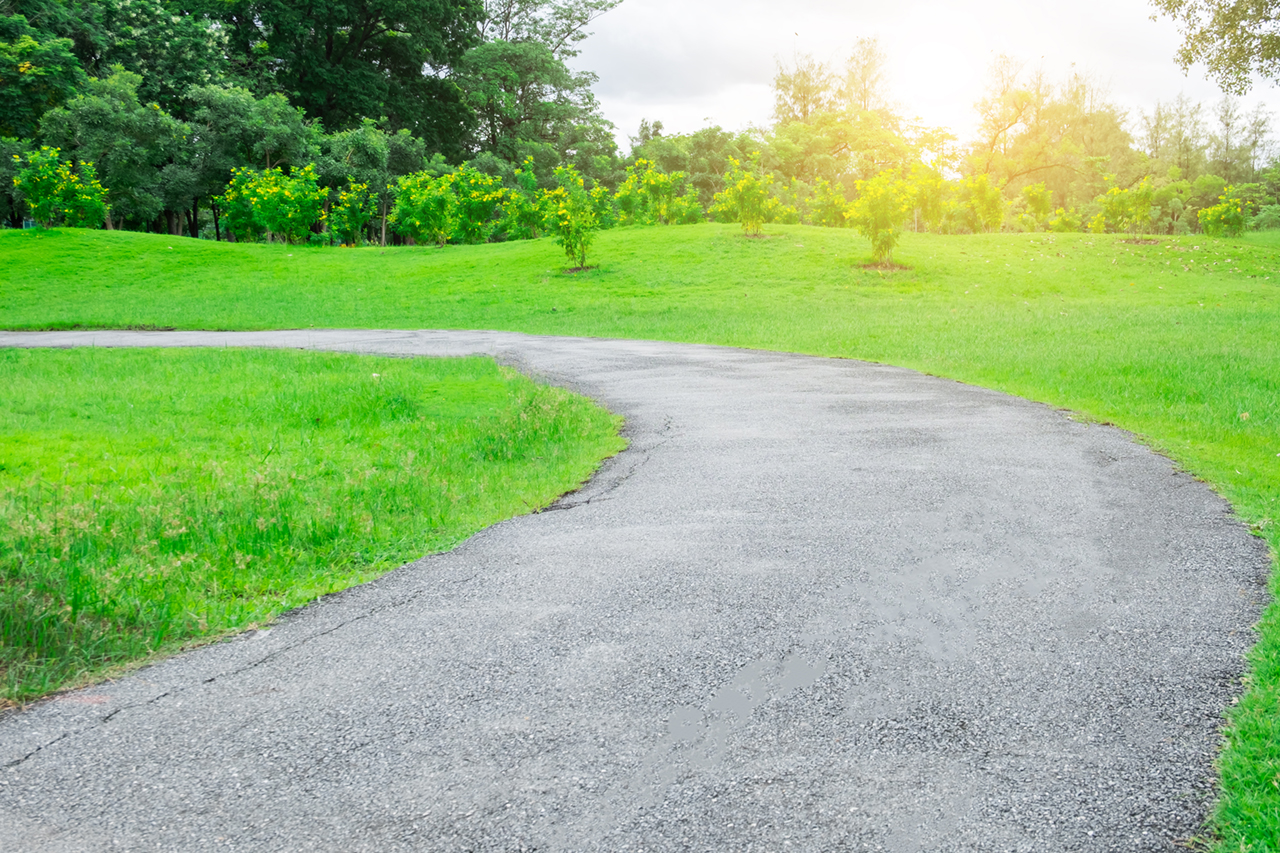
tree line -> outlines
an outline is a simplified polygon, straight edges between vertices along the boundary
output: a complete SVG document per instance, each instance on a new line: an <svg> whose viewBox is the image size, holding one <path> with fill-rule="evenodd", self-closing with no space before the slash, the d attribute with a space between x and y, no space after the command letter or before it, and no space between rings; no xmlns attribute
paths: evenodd
<svg viewBox="0 0 1280 853"><path fill-rule="evenodd" d="M49 146L75 170L90 162L107 194L106 226L197 234L221 231L216 201L230 185L232 167L291 172L313 164L318 180L335 198L351 180L375 187L385 205L387 184L408 173L466 161L513 179L515 166L531 158L548 177L556 166L572 164L591 181L616 181L620 163L612 132L590 90L595 77L567 67L591 21L621 0L333 0L319 5L271 0L0 0L0 221L15 227L29 211L12 183L23 164L13 159Z"/></svg>
<svg viewBox="0 0 1280 853"><path fill-rule="evenodd" d="M345 0L307 5L259 0L0 0L0 54L0 220L17 227L26 218L88 224L99 191L103 226L242 240L269 239L331 243L470 242L552 234L557 193L587 199L597 228L617 223L676 223L708 218L741 220L742 205L723 203L748 176L753 220L857 227L887 216L900 228L955 233L1001 230L1080 230L1167 233L1280 226L1280 179L1265 111L1244 112L1230 95L1208 108L1182 98L1130 117L1084 74L1057 81L1004 57L995 63L978 111L978 133L967 143L909 117L891 96L884 53L875 39L859 39L841 65L800 56L776 69L774 118L768 126L733 133L714 126L689 134L665 134L660 122L643 121L624 158L590 91L594 77L566 66L592 21L621 0ZM436 226L418 228L427 195L434 198ZM21 187L43 187L39 213Z"/></svg>

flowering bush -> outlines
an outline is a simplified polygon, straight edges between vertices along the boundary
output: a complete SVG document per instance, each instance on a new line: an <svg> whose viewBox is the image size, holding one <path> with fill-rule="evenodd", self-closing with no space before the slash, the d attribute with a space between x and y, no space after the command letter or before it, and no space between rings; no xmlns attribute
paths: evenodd
<svg viewBox="0 0 1280 853"><path fill-rule="evenodd" d="M343 244L355 246L362 242L365 227L374 215L375 201L368 184L350 181L346 189L340 192L337 203L331 208L329 219L330 227L339 237Z"/></svg>
<svg viewBox="0 0 1280 853"><path fill-rule="evenodd" d="M456 215L457 199L453 189L454 175L450 174L434 177L428 172L424 171L400 177L396 185L396 196L389 218L395 232L419 242L432 241L443 247L456 228Z"/></svg>
<svg viewBox="0 0 1280 853"><path fill-rule="evenodd" d="M1246 221L1244 202L1233 196L1234 187L1228 186L1219 199L1219 204L1198 211L1197 218L1205 234L1212 237L1225 236L1233 237L1239 235L1244 229Z"/></svg>
<svg viewBox="0 0 1280 853"><path fill-rule="evenodd" d="M847 212L848 204L838 183L829 183L826 179L819 177L815 183L811 205L811 218L813 224L828 227L844 227L848 225Z"/></svg>
<svg viewBox="0 0 1280 853"><path fill-rule="evenodd" d="M587 253L599 224L595 206L589 192L585 189L582 177L572 165L555 168L555 175L559 186L545 194L547 213L546 224L549 230L556 235L557 242L564 248L567 258L578 268L585 268Z"/></svg>
<svg viewBox="0 0 1280 853"><path fill-rule="evenodd" d="M72 171L70 164L63 164L58 167L60 201L64 224L69 227L96 228L103 224L107 214L106 191L98 179L94 165L90 162L79 161L79 176Z"/></svg>
<svg viewBox="0 0 1280 853"><path fill-rule="evenodd" d="M847 215L849 220L859 232L871 242L873 256L878 263L890 263L893 249L898 241L903 227L914 213L914 195L912 185L892 171L885 171L870 180L857 182L859 197L850 205Z"/></svg>
<svg viewBox="0 0 1280 853"><path fill-rule="evenodd" d="M531 157L525 159L522 168L515 169L514 174L517 188L508 191L502 204L502 227L512 239L526 239L537 238L542 231L545 212L542 206L542 199L537 187L537 179L533 169L533 161Z"/></svg>
<svg viewBox="0 0 1280 853"><path fill-rule="evenodd" d="M78 175L73 169L71 164L59 162L60 149L42 145L39 151L26 152L25 157L14 156L15 163L21 168L25 158L26 166L20 169L14 180L15 187L26 201L33 219L43 227L49 227L61 220L66 226L94 228L102 224L106 215L106 190L99 181L92 163L80 161Z"/></svg>
<svg viewBox="0 0 1280 853"><path fill-rule="evenodd" d="M506 192L501 184L501 178L481 172L465 164L456 170L452 177L452 187L456 197L456 216L455 234L459 243L482 243L487 241L498 225L494 215Z"/></svg>
<svg viewBox="0 0 1280 853"><path fill-rule="evenodd" d="M781 203L770 194L770 184L760 174L758 162L752 162L749 169L743 169L738 159L730 158L731 168L725 175L725 189L715 195L713 209L718 218L741 223L744 233L755 235L760 233L763 223L771 220Z"/></svg>
<svg viewBox="0 0 1280 853"><path fill-rule="evenodd" d="M304 241L313 224L324 221L323 205L328 192L318 186L314 165L309 165L286 176L279 167L261 171L245 167L232 169L232 179L226 192L215 200L224 208L228 229L240 240L256 240L265 234L269 240L273 235L290 244Z"/></svg>
<svg viewBox="0 0 1280 853"><path fill-rule="evenodd" d="M624 224L681 224L699 222L703 216L695 187L686 186L687 175L683 172L664 173L650 160L639 159L625 171L627 176L614 196Z"/></svg>

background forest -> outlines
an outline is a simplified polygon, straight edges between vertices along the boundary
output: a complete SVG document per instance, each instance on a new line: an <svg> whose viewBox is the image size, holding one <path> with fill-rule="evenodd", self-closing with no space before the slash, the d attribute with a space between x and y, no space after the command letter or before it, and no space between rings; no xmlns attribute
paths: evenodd
<svg viewBox="0 0 1280 853"><path fill-rule="evenodd" d="M615 224L695 222L704 218L862 227L878 219L887 227L963 234L999 230L1120 231L1167 234L1280 227L1280 176L1266 111L1245 112L1232 95L1207 105L1180 98L1130 116L1084 74L1057 81L1006 57L993 64L975 139L958 140L947 129L924 126L892 98L879 43L860 38L840 66L799 55L776 69L773 123L733 133L712 125L692 134L664 134L661 121L642 122L624 157L591 92L595 76L568 67L592 21L621 0L345 0L303 5L272 0L0 0L0 221L10 228L34 222L163 232L209 238L300 243L479 242L556 234L571 255L583 232Z"/></svg>

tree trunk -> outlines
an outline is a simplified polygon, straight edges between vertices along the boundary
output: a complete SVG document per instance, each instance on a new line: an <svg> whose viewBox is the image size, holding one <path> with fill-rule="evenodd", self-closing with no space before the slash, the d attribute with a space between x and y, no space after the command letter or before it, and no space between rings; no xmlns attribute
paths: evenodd
<svg viewBox="0 0 1280 853"><path fill-rule="evenodd" d="M217 205L211 202L211 210L213 215L215 230L215 241L221 241L219 219L219 213Z"/></svg>
<svg viewBox="0 0 1280 853"><path fill-rule="evenodd" d="M199 217L198 198L193 198L192 206L189 217L189 226L190 236L194 239L199 239Z"/></svg>
<svg viewBox="0 0 1280 853"><path fill-rule="evenodd" d="M386 233L387 211L387 204L385 200L380 201L381 217L381 235L380 242L382 247L386 248Z"/></svg>

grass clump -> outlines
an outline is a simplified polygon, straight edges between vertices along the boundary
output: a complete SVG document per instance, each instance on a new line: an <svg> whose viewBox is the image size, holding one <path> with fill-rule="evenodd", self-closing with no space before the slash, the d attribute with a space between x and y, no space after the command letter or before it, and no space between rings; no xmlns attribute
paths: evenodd
<svg viewBox="0 0 1280 853"><path fill-rule="evenodd" d="M267 621L285 609L363 581L431 551L445 550L487 524L546 505L587 478L602 458L621 449L617 419L584 399L559 389L541 386L486 359L400 359L292 352L196 350L0 350L0 560L0 703L20 702L165 650Z"/></svg>

